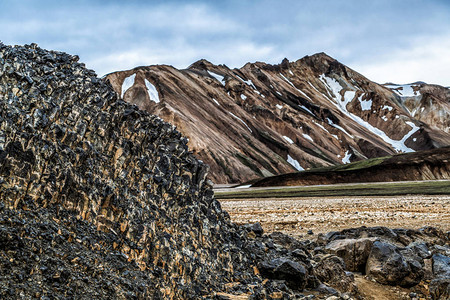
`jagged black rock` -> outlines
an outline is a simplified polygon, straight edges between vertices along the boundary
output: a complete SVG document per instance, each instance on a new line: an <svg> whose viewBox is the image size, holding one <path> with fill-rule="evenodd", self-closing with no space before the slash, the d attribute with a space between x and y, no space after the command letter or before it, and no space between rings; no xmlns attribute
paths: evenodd
<svg viewBox="0 0 450 300"><path fill-rule="evenodd" d="M22 218L26 224L17 234L26 236L26 228L31 226L27 216L56 228L58 223L69 232L65 235L50 233L51 241L41 240L38 252L50 257L56 249L50 245L57 243L61 254L52 258L59 261L67 275L61 284L70 288L56 291L53 282L38 279L49 270L57 273L59 263L51 264L45 269L46 263L40 260L27 264L27 271L20 280L38 285L36 293L66 297L117 296L130 294L141 297L193 298L223 289L225 283L240 280L259 280L247 270L249 263L234 241L239 238L238 232L213 196L211 186L206 180L207 166L194 157L186 145L187 140L171 125L120 100L109 85L96 77L95 73L78 62L78 57L59 52L42 50L36 44L12 47L0 44L0 197L12 218ZM85 273L92 285L88 288L75 274L80 262L72 257L79 246L87 253L96 254L98 262L87 264L100 279L97 283ZM114 253L119 253L123 260L124 269L139 273L138 288L133 283L117 282L111 288L102 275L107 264L112 275L123 280L123 270L114 262L108 265L107 260ZM24 287L22 291L10 280L0 288L0 295L15 296L30 292ZM24 240L19 248L27 253L36 247ZM8 242L12 237L6 234L6 247L17 247ZM87 233L98 229L97 238ZM77 222L88 228L80 231ZM8 217L4 224L12 222ZM76 241L85 236L86 240Z"/></svg>

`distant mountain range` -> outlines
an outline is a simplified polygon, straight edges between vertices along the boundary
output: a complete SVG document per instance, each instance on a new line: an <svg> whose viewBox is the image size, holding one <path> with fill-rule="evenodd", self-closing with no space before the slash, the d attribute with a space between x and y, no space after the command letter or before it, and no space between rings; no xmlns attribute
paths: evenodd
<svg viewBox="0 0 450 300"><path fill-rule="evenodd" d="M116 92L125 100L175 125L189 140L189 146L199 158L210 166L210 178L216 183L233 183L312 168L323 167L404 152L432 149L450 145L450 89L421 82L403 85L389 83L382 85L373 82L322 52L290 63L286 58L278 66L260 62L248 63L240 69L231 69L224 65L215 65L205 60L197 61L187 69L181 70L165 65L143 67L111 73L106 76Z"/></svg>

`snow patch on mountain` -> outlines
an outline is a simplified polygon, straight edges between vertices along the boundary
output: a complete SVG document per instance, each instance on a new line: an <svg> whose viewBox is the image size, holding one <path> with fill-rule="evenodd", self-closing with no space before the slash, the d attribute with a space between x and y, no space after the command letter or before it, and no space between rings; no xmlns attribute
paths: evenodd
<svg viewBox="0 0 450 300"><path fill-rule="evenodd" d="M353 139L354 137L345 130L345 129L338 125L333 123L331 119L327 118L327 120L329 124L330 125L340 130L346 134L348 136Z"/></svg>
<svg viewBox="0 0 450 300"><path fill-rule="evenodd" d="M295 86L292 82L281 73L278 74L287 82L297 91L308 99L312 101L312 99L302 91Z"/></svg>
<svg viewBox="0 0 450 300"><path fill-rule="evenodd" d="M328 77L323 74L319 76L319 79L324 85L331 98L335 100L338 104L339 103L340 93L342 89L342 87L339 83L338 81L333 78Z"/></svg>
<svg viewBox="0 0 450 300"><path fill-rule="evenodd" d="M212 72L208 70L207 69L208 74L213 77L217 80L224 86L225 86L225 83L224 76L222 76L213 72Z"/></svg>
<svg viewBox="0 0 450 300"><path fill-rule="evenodd" d="M233 114L234 113L229 112L230 116L231 115L238 120L247 127L247 128L252 134L252 131L250 127L240 118Z"/></svg>
<svg viewBox="0 0 450 300"><path fill-rule="evenodd" d="M315 141L311 138L312 137L307 134L302 133L303 137L311 141L312 142L313 142Z"/></svg>
<svg viewBox="0 0 450 300"><path fill-rule="evenodd" d="M346 164L350 163L350 158L352 154L347 150L345 153L345 155L343 159L342 157L342 161L345 165Z"/></svg>
<svg viewBox="0 0 450 300"><path fill-rule="evenodd" d="M399 140L394 140L389 137L385 132L374 126L369 123L361 118L349 112L346 107L349 102L354 98L356 91L346 91L344 94L343 101L339 101L339 98L334 97L336 107L360 125L364 127L371 132L376 135L383 139L386 143L390 144L397 152L413 152L414 150L406 146L404 143L408 137L418 130L418 127L414 127L403 139ZM334 79L326 76L323 73L319 78L330 91L335 95L339 95L342 88L338 82ZM415 126L411 121L406 123L411 126ZM337 127L330 122L328 118L330 125ZM397 115L396 118L400 118Z"/></svg>
<svg viewBox="0 0 450 300"><path fill-rule="evenodd" d="M394 140L389 137L386 133L379 129L373 126L367 122L363 120L357 116L350 114L350 116L354 120L359 124L367 129L384 140L385 142L389 144L398 152L414 152L414 150L408 147L404 144L407 139L418 130L419 130L419 127L415 126L415 124L411 122L405 122L412 127L411 131L406 134L401 140Z"/></svg>
<svg viewBox="0 0 450 300"><path fill-rule="evenodd" d="M121 97L123 100L123 97L126 91L134 85L135 81L136 74L133 74L125 78L122 84L121 93Z"/></svg>
<svg viewBox="0 0 450 300"><path fill-rule="evenodd" d="M283 136L283 137L288 143L293 144L294 144L294 141L288 137L287 136Z"/></svg>
<svg viewBox="0 0 450 300"><path fill-rule="evenodd" d="M155 86L150 82L146 79L145 80L145 85L147 89L147 90L150 100L154 101L155 103L159 103L160 101L158 92Z"/></svg>
<svg viewBox="0 0 450 300"><path fill-rule="evenodd" d="M236 75L241 81L245 83L249 86L251 86L254 90L258 90L257 89L251 80L245 80L241 77L238 75Z"/></svg>
<svg viewBox="0 0 450 300"><path fill-rule="evenodd" d="M313 112L303 105L300 105L298 106L305 110L313 116L315 116Z"/></svg>
<svg viewBox="0 0 450 300"><path fill-rule="evenodd" d="M319 93L320 93L317 89L312 83L308 81L308 83L313 89Z"/></svg>
<svg viewBox="0 0 450 300"><path fill-rule="evenodd" d="M419 91L414 91L413 87L418 87L418 85L411 84L399 85L394 84L390 84L388 85L384 85L388 88L389 88L395 92L395 93L401 97L416 97L421 95Z"/></svg>
<svg viewBox="0 0 450 300"><path fill-rule="evenodd" d="M366 111L371 110L372 104L372 99L366 100L362 100L363 95L362 94L359 98L358 96L359 103L360 101L361 109L362 111Z"/></svg>
<svg viewBox="0 0 450 300"><path fill-rule="evenodd" d="M303 171L304 169L305 168L301 167L298 161L294 159L288 154L287 158L287 162L291 164L293 167L299 171Z"/></svg>

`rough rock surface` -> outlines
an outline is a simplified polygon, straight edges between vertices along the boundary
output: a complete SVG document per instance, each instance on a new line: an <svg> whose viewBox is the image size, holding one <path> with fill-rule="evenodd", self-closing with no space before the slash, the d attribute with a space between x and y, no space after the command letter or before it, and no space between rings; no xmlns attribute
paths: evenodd
<svg viewBox="0 0 450 300"><path fill-rule="evenodd" d="M19 225L15 232L1 231L3 269L10 265L17 267L14 262L21 253L35 252L38 257L31 264L27 264L27 272L15 281L2 276L3 295L17 297L23 293L29 297L31 290L18 288L13 282L33 282L37 279L44 290L64 298L69 291L75 298L99 295L123 297L129 292L138 297L190 298L224 289L224 284L235 281L258 282L259 278L249 271L251 263L238 245L242 242L236 229L213 196L210 183L206 181L207 166L196 159L188 149L186 140L173 126L118 99L111 87L77 61L79 57L57 52L44 50L34 45L9 47L0 43L0 198L5 207L2 226ZM76 272L80 268L94 269L84 274L87 281L101 277L102 272L121 278L110 287L101 281L87 289ZM47 275L59 278L56 284L72 286L71 291L58 290L52 281L38 279ZM89 252L98 253L99 260L89 256ZM83 232L78 227L78 222L87 228ZM98 237L86 234L98 230ZM77 261L76 249L82 249ZM138 277L136 285L129 282ZM49 228L47 233L39 228Z"/></svg>
<svg viewBox="0 0 450 300"><path fill-rule="evenodd" d="M337 255L343 258L345 264L345 268L350 271L360 271L364 268L370 253L373 242L377 239L371 238L363 238L359 239L347 239L337 240L333 241L327 245L325 249L329 252Z"/></svg>
<svg viewBox="0 0 450 300"><path fill-rule="evenodd" d="M402 85L394 84L383 84L387 87L394 91L400 98L402 103L412 116L418 120L428 124L432 127L437 128L446 132L450 132L450 89L439 85L427 84L423 82L417 82L415 83Z"/></svg>
<svg viewBox="0 0 450 300"><path fill-rule="evenodd" d="M450 265L450 257L442 254L450 248L450 232L445 233L432 227L425 227L419 230L391 229L384 227L362 227L344 230L339 232L331 232L325 235L318 235L318 245L325 245L324 250L348 260L354 255L355 251L345 251L341 249L353 245L365 245L365 251L360 251L357 258L363 268L363 274L381 284L402 286L423 293L433 299L447 299L449 293L448 289ZM319 279L323 281L323 277L316 267L316 273ZM353 271L344 264L345 270ZM431 264L431 268L427 268L427 262Z"/></svg>
<svg viewBox="0 0 450 300"><path fill-rule="evenodd" d="M118 94L123 96L125 101L133 103L175 125L189 140L189 144L199 158L211 166L211 179L216 183L239 182L316 167L327 166L394 154L400 151L424 150L450 145L449 119L450 109L450 89L426 84L420 87L420 94L405 98L396 86L383 86L375 83L323 53L319 53L291 62L284 60L280 65L271 65L259 62L247 64L239 69L231 69L223 65L215 65L205 60L200 60L184 70L178 70L170 66L150 66L112 73L106 76Z"/></svg>
<svg viewBox="0 0 450 300"><path fill-rule="evenodd" d="M379 241L374 242L369 256L366 263L366 273L382 284L396 285L395 284L405 285L404 279L412 273L412 271L407 261L396 246L391 244Z"/></svg>

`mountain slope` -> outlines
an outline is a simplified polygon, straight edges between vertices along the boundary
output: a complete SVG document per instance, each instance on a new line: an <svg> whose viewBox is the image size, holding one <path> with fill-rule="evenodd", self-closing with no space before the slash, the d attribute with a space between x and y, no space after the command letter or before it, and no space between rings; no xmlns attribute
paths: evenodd
<svg viewBox="0 0 450 300"><path fill-rule="evenodd" d="M375 83L323 53L307 56L295 62L284 61L278 65L270 65L263 63L249 63L239 69L230 69L223 65L216 66L205 60L200 60L184 70L178 70L170 66L139 67L132 70L112 73L106 76L115 90L124 100L152 113L177 126L180 131L189 138L189 145L196 155L211 167L210 176L215 183L237 182L316 167L346 163L357 160L445 146L450 144L450 134L445 129L445 118L412 116L406 102L390 88ZM448 113L448 107L443 105L441 110Z"/></svg>
<svg viewBox="0 0 450 300"><path fill-rule="evenodd" d="M281 186L311 185L349 183L374 182L409 181L434 180L441 180L450 179L450 147L441 148L410 153L398 154L393 156L376 158L344 165L321 168L300 172L279 175L262 179L252 184L252 187ZM450 187L450 180L448 184Z"/></svg>
<svg viewBox="0 0 450 300"><path fill-rule="evenodd" d="M429 125L433 128L449 133L450 131L450 88L446 88L441 86L428 84L420 82L404 85L392 84L383 85L393 90L400 98L403 104L408 110L413 117Z"/></svg>

